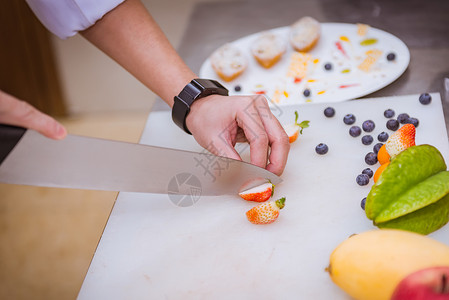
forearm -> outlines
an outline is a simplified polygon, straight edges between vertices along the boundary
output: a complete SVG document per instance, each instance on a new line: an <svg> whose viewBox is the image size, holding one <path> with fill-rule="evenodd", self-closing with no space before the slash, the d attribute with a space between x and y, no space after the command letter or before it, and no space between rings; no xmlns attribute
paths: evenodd
<svg viewBox="0 0 449 300"><path fill-rule="evenodd" d="M139 0L127 0L108 13L94 25L80 33L87 39L122 66L146 86L158 95L171 107L173 103L173 99L183 88L189 82L196 76L185 64L171 45L159 27Z"/></svg>

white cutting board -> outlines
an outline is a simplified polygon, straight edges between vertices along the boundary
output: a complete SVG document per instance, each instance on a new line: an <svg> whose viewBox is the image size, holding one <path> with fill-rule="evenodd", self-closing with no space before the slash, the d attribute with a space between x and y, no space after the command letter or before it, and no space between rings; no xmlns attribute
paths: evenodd
<svg viewBox="0 0 449 300"><path fill-rule="evenodd" d="M349 126L342 123L343 116L348 113L356 114L358 125L369 118L377 124L373 137L385 130L386 119L383 115L384 109L393 108L397 114L406 112L420 120L416 135L417 144L428 143L437 147L448 161L449 151L447 134L439 94L432 94L433 102L425 107L418 102L418 95L352 101L332 104L336 111L336 116L330 119L323 116L325 104L285 107L276 112L282 122L292 122L294 110L299 110L301 120L310 120L310 126L291 148L288 164L282 177L284 181L276 187L275 198L286 196L286 205L277 221L269 225L253 225L246 220L245 212L255 205L235 196L203 197L193 206L181 208L171 203L167 195L120 193L103 234L79 295L80 299L349 299L346 295L333 284L325 271L331 251L350 235L375 228L367 218L360 206L360 200L368 194L370 186L359 187L354 179L366 166L364 156L373 147L363 145L359 139L348 135ZM169 112L150 113L142 141L146 144L202 151L192 138L173 126ZM449 245L449 224L430 236ZM314 148L321 141L329 146L328 154L321 156L316 154Z"/></svg>

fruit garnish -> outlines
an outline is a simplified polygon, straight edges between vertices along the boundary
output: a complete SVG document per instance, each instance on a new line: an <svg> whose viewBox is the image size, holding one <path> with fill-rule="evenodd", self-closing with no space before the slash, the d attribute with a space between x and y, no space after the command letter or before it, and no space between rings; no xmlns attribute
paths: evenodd
<svg viewBox="0 0 449 300"><path fill-rule="evenodd" d="M324 115L329 118L333 117L335 114L335 109L332 107L327 107L324 111Z"/></svg>
<svg viewBox="0 0 449 300"><path fill-rule="evenodd" d="M383 145L382 143L376 143L373 148L373 152L376 154L378 153L380 149Z"/></svg>
<svg viewBox="0 0 449 300"><path fill-rule="evenodd" d="M360 42L360 45L363 46L367 46L375 44L379 41L378 40L374 38L368 38L370 39L366 39Z"/></svg>
<svg viewBox="0 0 449 300"><path fill-rule="evenodd" d="M405 113L402 113L398 115L397 119L399 123L404 124L405 124L408 119L410 118L409 114Z"/></svg>
<svg viewBox="0 0 449 300"><path fill-rule="evenodd" d="M449 266L449 246L428 237L402 230L394 230L384 229L359 233L345 240L332 252L327 270L333 282L350 295L352 299L375 300L390 300L399 283L409 275L421 270L438 266ZM428 297L419 299L447 299L445 298L433 298ZM403 298L409 300L414 298Z"/></svg>
<svg viewBox="0 0 449 300"><path fill-rule="evenodd" d="M395 113L395 111L391 109L388 109L384 111L384 115L386 118L390 118L394 117Z"/></svg>
<svg viewBox="0 0 449 300"><path fill-rule="evenodd" d="M379 150L377 154L377 158L379 162L381 165L389 162L390 160L390 156L386 150L386 148L385 143Z"/></svg>
<svg viewBox="0 0 449 300"><path fill-rule="evenodd" d="M388 53L386 57L387 59L387 61L393 61L397 58L396 57L395 53Z"/></svg>
<svg viewBox="0 0 449 300"><path fill-rule="evenodd" d="M354 124L356 120L356 117L352 114L348 114L346 115L345 115L343 120L345 124L350 125Z"/></svg>
<svg viewBox="0 0 449 300"><path fill-rule="evenodd" d="M284 208L286 198L284 197L275 201L274 200L264 203L260 204L246 212L247 219L254 224L269 224L273 222L278 218L280 209Z"/></svg>
<svg viewBox="0 0 449 300"><path fill-rule="evenodd" d="M271 198L274 192L274 185L270 182L263 184L239 193L239 196L247 201L264 202Z"/></svg>
<svg viewBox="0 0 449 300"><path fill-rule="evenodd" d="M326 154L328 151L328 146L326 144L322 143L321 143L317 145L315 149L316 153L322 155Z"/></svg>
<svg viewBox="0 0 449 300"><path fill-rule="evenodd" d="M366 120L368 121L364 121L362 125L362 129L366 132L371 132L373 131L375 127L375 123L371 120Z"/></svg>
<svg viewBox="0 0 449 300"><path fill-rule="evenodd" d="M358 185L363 186L368 185L369 183L370 177L366 174L360 174L356 177L356 181Z"/></svg>
<svg viewBox="0 0 449 300"><path fill-rule="evenodd" d="M392 159L401 152L406 149L410 147L415 145L415 135L416 131L413 124L406 124L397 131L390 136L386 143L386 150Z"/></svg>
<svg viewBox="0 0 449 300"><path fill-rule="evenodd" d="M411 117L408 119L407 119L406 123L409 124L413 124L415 127L416 129L419 125L419 120L417 118Z"/></svg>
<svg viewBox="0 0 449 300"><path fill-rule="evenodd" d="M387 121L386 126L389 130L396 131L399 127L399 122L397 120L393 119Z"/></svg>
<svg viewBox="0 0 449 300"><path fill-rule="evenodd" d="M412 273L401 280L395 289L393 294L390 300L445 300L449 299L449 266L433 266Z"/></svg>
<svg viewBox="0 0 449 300"><path fill-rule="evenodd" d="M384 132L380 132L382 133L379 133L378 138L379 142L385 142L387 141L389 137L388 133Z"/></svg>
<svg viewBox="0 0 449 300"><path fill-rule="evenodd" d="M376 183L381 174L384 170L389 164L389 161L383 164L381 164L381 165L376 171L374 175L374 179L373 177L375 183Z"/></svg>
<svg viewBox="0 0 449 300"><path fill-rule="evenodd" d="M365 162L369 165L373 165L377 163L378 162L377 157L377 156L374 152L370 152L366 154L365 158Z"/></svg>
<svg viewBox="0 0 449 300"><path fill-rule="evenodd" d="M419 98L419 102L424 105L426 105L430 104L432 99L431 95L427 93L422 93L424 94L421 94Z"/></svg>
<svg viewBox="0 0 449 300"><path fill-rule="evenodd" d="M364 197L361 201L360 205L363 210L365 210L366 201L366 197Z"/></svg>
<svg viewBox="0 0 449 300"><path fill-rule="evenodd" d="M445 171L447 167L441 154L435 147L428 145L421 145L408 148L396 156L382 172L373 186L367 198L365 211L368 218L372 220L375 225L381 228L395 228L413 231L423 234L427 234L438 229L449 221L449 172Z"/></svg>
<svg viewBox="0 0 449 300"><path fill-rule="evenodd" d="M362 172L362 174L365 174L369 176L369 178L372 178L373 174L373 173L372 169L368 168L365 168Z"/></svg>
<svg viewBox="0 0 449 300"><path fill-rule="evenodd" d="M310 89L306 89L303 91L303 95L306 97L309 97L311 93Z"/></svg>
<svg viewBox="0 0 449 300"><path fill-rule="evenodd" d="M295 111L295 123L284 126L284 129L289 138L289 142L292 143L298 139L299 134L302 134L303 129L309 127L309 125L310 121L303 121L299 124L298 121L299 115L297 111Z"/></svg>
<svg viewBox="0 0 449 300"><path fill-rule="evenodd" d="M374 140L372 136L370 135L364 135L361 140L362 142L362 144L367 145L368 145L372 144L373 140Z"/></svg>
<svg viewBox="0 0 449 300"><path fill-rule="evenodd" d="M355 126L351 126L351 129L350 127L349 133L352 137L356 137L360 136L360 135L362 131L360 127L353 125Z"/></svg>

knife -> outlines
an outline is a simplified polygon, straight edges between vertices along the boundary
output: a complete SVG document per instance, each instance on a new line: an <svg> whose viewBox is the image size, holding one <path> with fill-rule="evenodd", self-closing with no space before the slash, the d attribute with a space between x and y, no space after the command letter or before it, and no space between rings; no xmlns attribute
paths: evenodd
<svg viewBox="0 0 449 300"><path fill-rule="evenodd" d="M35 131L13 126L0 124L0 182L4 183L50 187L133 192L189 195L193 193L204 195L235 195L242 191L269 181L276 184L282 181L280 177L264 169L245 162L213 155L208 152L194 152L154 146L115 141L67 134L63 140L54 140L47 138Z"/></svg>

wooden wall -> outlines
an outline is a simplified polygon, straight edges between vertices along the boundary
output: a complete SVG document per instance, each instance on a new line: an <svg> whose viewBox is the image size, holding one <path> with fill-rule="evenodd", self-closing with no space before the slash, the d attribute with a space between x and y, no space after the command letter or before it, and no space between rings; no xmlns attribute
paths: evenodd
<svg viewBox="0 0 449 300"><path fill-rule="evenodd" d="M54 116L62 116L67 112L59 79L50 38L50 34L34 15L24 0L7 0L5 1L0 1L0 18L1 22L0 31L0 89L30 103L40 110Z"/></svg>

